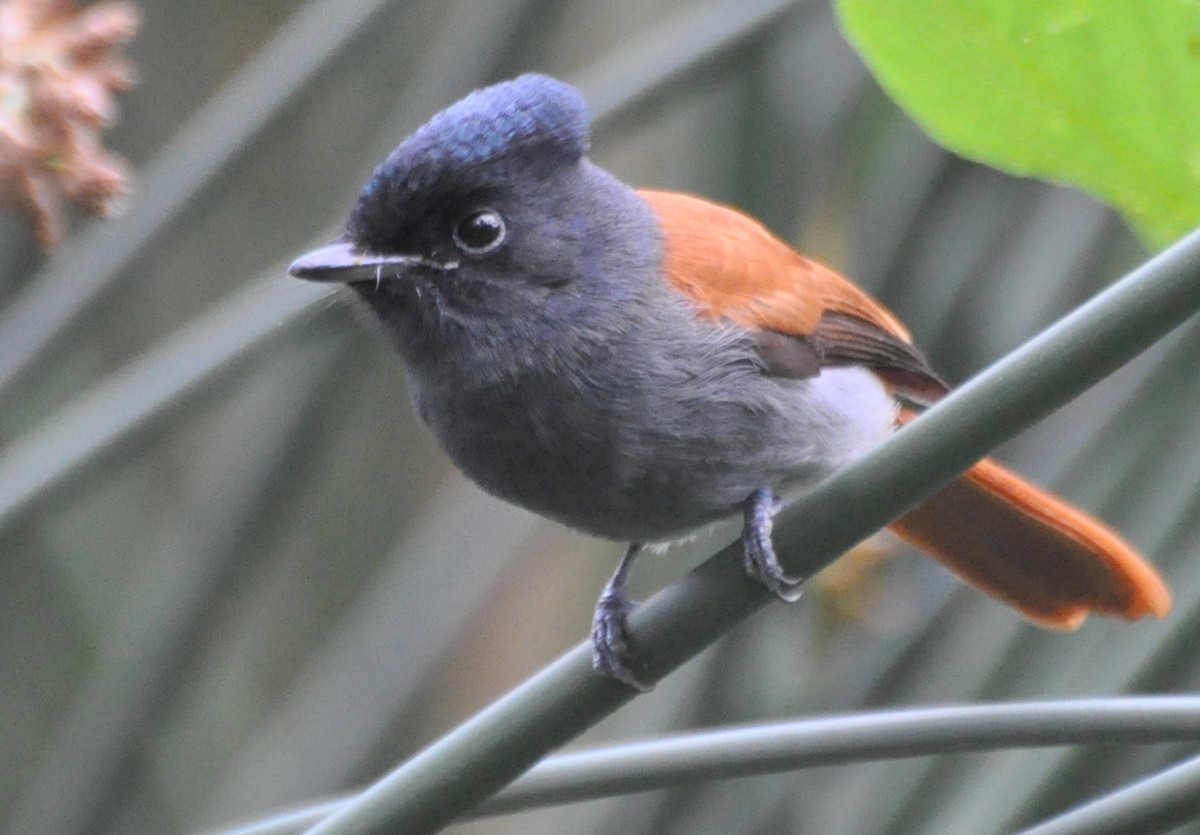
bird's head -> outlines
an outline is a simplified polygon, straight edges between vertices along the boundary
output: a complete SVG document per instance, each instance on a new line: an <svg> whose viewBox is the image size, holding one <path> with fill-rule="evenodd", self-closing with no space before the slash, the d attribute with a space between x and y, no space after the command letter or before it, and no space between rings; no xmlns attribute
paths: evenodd
<svg viewBox="0 0 1200 835"><path fill-rule="evenodd" d="M659 246L650 210L635 193L587 160L591 118L583 97L572 86L542 75L528 74L476 91L430 119L379 165L361 192L341 239L298 259L289 270L296 277L349 284L382 321L386 332L410 361L454 351L456 341L516 351L524 341L558 339L555 330L606 327L605 310L628 300L639 272L656 260Z"/></svg>

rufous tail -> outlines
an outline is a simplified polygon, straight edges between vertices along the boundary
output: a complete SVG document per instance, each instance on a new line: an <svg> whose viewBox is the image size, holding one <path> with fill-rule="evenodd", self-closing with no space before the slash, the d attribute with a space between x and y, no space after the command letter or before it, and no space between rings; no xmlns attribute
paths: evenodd
<svg viewBox="0 0 1200 835"><path fill-rule="evenodd" d="M984 460L890 527L896 534L937 558L968 583L1010 605L1041 626L1065 630L1077 629L1089 613L1135 619L1148 615L1164 617L1171 607L1171 594L1157 572L1113 530L1055 496L1032 485L991 460Z"/></svg>

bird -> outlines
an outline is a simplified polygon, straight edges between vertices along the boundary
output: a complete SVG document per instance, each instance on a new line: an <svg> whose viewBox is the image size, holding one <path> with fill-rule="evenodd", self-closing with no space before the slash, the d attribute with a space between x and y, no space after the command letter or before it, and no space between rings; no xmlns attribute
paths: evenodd
<svg viewBox="0 0 1200 835"><path fill-rule="evenodd" d="M771 527L782 493L815 483L881 442L949 391L898 318L849 279L799 252L740 210L685 193L632 188L589 159L591 115L579 90L547 75L529 73L472 92L428 120L380 163L361 190L340 237L292 262L288 272L299 279L344 284L402 358L414 407L452 462L485 491L586 534L630 543L594 609L591 633L593 667L638 691L648 689L629 639L627 581L638 554L648 545L671 542L723 518L742 516L743 563L746 575L785 602L798 599L805 578L788 576L772 546ZM1039 626L1072 631L1091 613L1130 619L1168 614L1172 597L1157 571L1109 526L986 458L890 526L894 532Z"/></svg>

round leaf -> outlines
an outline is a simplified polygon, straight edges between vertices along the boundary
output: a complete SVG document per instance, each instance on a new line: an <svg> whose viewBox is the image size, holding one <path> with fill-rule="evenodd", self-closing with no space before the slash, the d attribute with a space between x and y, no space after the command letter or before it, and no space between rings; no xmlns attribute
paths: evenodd
<svg viewBox="0 0 1200 835"><path fill-rule="evenodd" d="M957 153L1018 175L1030 175L1077 186L1118 208L1151 246L1162 246L1200 223L1200 1L1180 0L838 0L842 26L888 93L937 140Z"/></svg>

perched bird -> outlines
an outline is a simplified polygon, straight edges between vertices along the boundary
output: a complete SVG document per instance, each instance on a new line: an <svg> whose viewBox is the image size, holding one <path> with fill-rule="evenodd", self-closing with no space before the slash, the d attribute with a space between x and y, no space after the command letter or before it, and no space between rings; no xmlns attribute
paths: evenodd
<svg viewBox="0 0 1200 835"><path fill-rule="evenodd" d="M745 566L748 575L786 601L798 598L801 579L785 576L769 536L779 491L820 479L876 444L946 391L898 319L851 282L790 248L753 219L727 207L680 193L634 190L588 160L590 114L578 90L547 76L529 74L472 93L436 116L400 144L367 181L340 239L292 263L294 277L347 284L373 314L405 362L416 409L454 463L486 491L586 533L632 543L597 603L592 630L595 668L641 688L626 640L626 579L642 544L678 539L696 527L742 511ZM986 459L891 527L967 580L1043 626L1074 630L1090 612L1130 618L1167 613L1171 596L1155 571L1111 529Z"/></svg>

